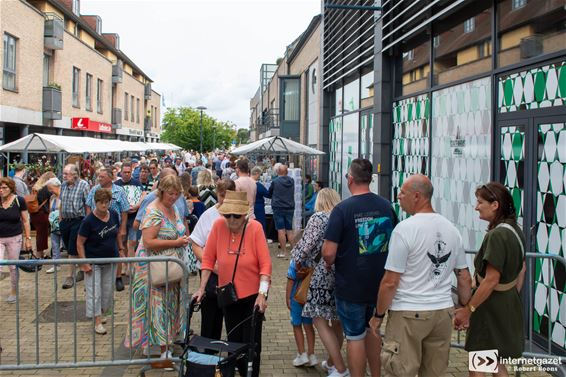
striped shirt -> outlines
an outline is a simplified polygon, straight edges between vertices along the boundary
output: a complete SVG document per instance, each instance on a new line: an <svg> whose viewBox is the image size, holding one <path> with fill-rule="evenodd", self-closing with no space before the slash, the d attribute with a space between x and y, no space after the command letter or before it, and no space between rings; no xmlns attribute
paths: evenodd
<svg viewBox="0 0 566 377"><path fill-rule="evenodd" d="M62 183L60 196L61 202L61 211L60 213L61 219L69 219L83 217L86 215L85 207L87 198L89 191L89 185L85 180L79 179L73 185L69 185L66 181Z"/></svg>

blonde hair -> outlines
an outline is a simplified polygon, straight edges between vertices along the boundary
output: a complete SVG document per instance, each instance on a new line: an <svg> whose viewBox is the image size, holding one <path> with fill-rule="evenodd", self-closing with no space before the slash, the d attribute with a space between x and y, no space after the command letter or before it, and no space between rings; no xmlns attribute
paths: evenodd
<svg viewBox="0 0 566 377"><path fill-rule="evenodd" d="M197 186L214 186L214 181L213 183L211 172L207 169L206 169L199 172L197 178Z"/></svg>
<svg viewBox="0 0 566 377"><path fill-rule="evenodd" d="M158 187L158 191L157 195L161 200L163 197L163 193L166 191L173 190L178 192L182 194L183 192L183 188L180 180L178 176L171 174L173 175L168 175L160 179Z"/></svg>
<svg viewBox="0 0 566 377"><path fill-rule="evenodd" d="M341 201L339 194L333 189L329 188L323 188L318 192L314 208L316 212L331 212L334 207Z"/></svg>
<svg viewBox="0 0 566 377"><path fill-rule="evenodd" d="M36 191L40 191L46 184L50 179L56 177L56 176L53 172L49 171L41 175L37 181L32 188L32 189Z"/></svg>

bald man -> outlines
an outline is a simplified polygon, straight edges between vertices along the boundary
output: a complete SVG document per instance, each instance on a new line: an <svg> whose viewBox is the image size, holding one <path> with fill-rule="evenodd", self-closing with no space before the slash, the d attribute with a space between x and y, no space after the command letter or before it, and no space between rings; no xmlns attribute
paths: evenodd
<svg viewBox="0 0 566 377"><path fill-rule="evenodd" d="M383 360L390 360L383 366L386 376L443 376L448 365L452 328L453 301L451 294L451 273L456 274L459 300L463 306L469 301L471 293L471 277L467 267L461 236L455 226L440 214L434 212L431 203L434 188L428 177L421 175L413 175L404 182L398 195L401 208L412 216L397 225L394 229L390 241L385 274L380 284L375 315L369 323L374 332L378 331L387 310L389 314L381 355ZM403 364L393 366L395 360Z"/></svg>

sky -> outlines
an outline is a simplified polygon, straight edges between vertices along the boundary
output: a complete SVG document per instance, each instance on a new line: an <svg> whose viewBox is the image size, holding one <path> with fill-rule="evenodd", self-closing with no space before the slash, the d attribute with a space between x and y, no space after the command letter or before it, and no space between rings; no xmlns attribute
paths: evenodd
<svg viewBox="0 0 566 377"><path fill-rule="evenodd" d="M320 13L321 0L96 0L81 0L80 11L82 15L99 15L102 19L102 33L119 33L121 50L147 75L153 80L152 88L164 96L166 107L189 106L207 106L207 114L221 121L231 121L241 128L249 128L249 101L259 87L259 71L262 63L273 63L284 54L285 48L307 28L312 18Z"/></svg>

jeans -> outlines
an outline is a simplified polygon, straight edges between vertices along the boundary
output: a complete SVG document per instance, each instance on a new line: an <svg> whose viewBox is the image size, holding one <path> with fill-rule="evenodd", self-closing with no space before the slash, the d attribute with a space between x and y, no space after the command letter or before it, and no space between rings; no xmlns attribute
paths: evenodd
<svg viewBox="0 0 566 377"><path fill-rule="evenodd" d="M60 259L61 251L62 240L62 236L58 233L53 232L50 237L51 239L51 244L52 258L55 259Z"/></svg>
<svg viewBox="0 0 566 377"><path fill-rule="evenodd" d="M99 316L107 312L111 308L113 298L115 275L116 274L115 265L111 264L99 264L101 265L91 264L92 272L86 273L84 282L86 293L86 314L87 318Z"/></svg>

